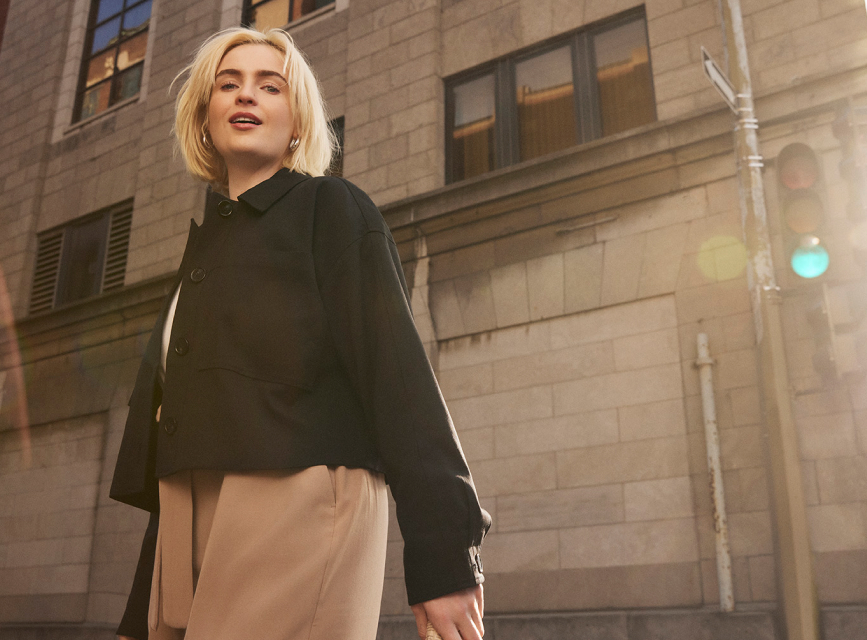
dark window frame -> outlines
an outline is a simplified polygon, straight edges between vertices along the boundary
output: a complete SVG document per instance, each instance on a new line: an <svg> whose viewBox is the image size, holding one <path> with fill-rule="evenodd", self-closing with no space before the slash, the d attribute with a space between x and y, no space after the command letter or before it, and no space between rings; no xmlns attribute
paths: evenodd
<svg viewBox="0 0 867 640"><path fill-rule="evenodd" d="M518 63L565 46L570 46L572 62L577 139L576 146L602 137L602 118L596 74L597 70L594 41L597 35L642 19L648 46L648 66L650 74L654 122L658 118L649 41L646 13L643 6L603 20L575 31L549 39L444 79L445 97L445 172L447 185L462 181L466 178L455 179L452 152L452 135L455 111L454 87L490 74L494 76L495 119L494 136L496 146L494 164L490 171L480 175L520 163L520 146L517 102L515 98L515 68Z"/></svg>
<svg viewBox="0 0 867 640"><path fill-rule="evenodd" d="M84 45L82 53L73 111L72 124L76 123L84 119L97 116L106 111L116 104L133 98L141 93L141 86L143 79L147 50L144 59L122 70L117 69L118 55L114 56L114 70L112 75L87 88L86 84L89 66L91 61L111 49L120 50L121 45L144 33L150 33L150 25L153 15L153 1L151 0L151 12L147 20L147 25L124 37L121 28L124 16L148 0L125 0L119 13L111 14L98 24L98 13L100 0L91 0ZM109 84L109 101L106 109L99 111L84 118L81 117L84 94L90 89L105 83ZM90 53L97 28L118 17L122 20L117 40L97 51ZM128 73L137 67L141 67L141 73L138 90L135 94L122 99L115 99L115 83L123 74Z"/></svg>
<svg viewBox="0 0 867 640"><path fill-rule="evenodd" d="M241 25L247 27L251 27L251 22L250 17L253 10L259 6L266 4L273 0L243 0L242 9L242 18ZM296 20L289 20L293 12L293 5L297 2L301 2L304 0L289 0L289 4L287 20L281 27L290 25L305 17L330 5L336 4L336 0L328 0L320 7L316 7L313 11L303 14Z"/></svg>

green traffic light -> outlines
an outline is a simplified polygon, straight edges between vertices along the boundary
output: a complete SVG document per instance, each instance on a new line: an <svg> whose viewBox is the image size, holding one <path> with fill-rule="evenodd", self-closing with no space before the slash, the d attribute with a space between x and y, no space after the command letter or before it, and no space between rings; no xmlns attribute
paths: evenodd
<svg viewBox="0 0 867 640"><path fill-rule="evenodd" d="M829 255L827 251L820 243L819 237L811 236L802 237L800 245L792 252L791 263L792 268L796 274L804 278L814 278L819 276L827 271L829 264Z"/></svg>

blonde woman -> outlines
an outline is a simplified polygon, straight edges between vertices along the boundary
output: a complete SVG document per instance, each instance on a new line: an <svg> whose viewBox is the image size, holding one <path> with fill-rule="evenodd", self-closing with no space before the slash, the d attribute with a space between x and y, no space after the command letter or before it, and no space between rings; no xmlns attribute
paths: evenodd
<svg viewBox="0 0 867 640"><path fill-rule="evenodd" d="M379 211L361 190L341 178L325 177L335 145L318 84L305 59L285 32L234 28L206 40L187 69L177 101L175 135L190 174L212 185L201 227L193 221L181 266L157 321L136 380L110 496L152 512L127 609L117 634L124 638L219 640L375 640L383 583L388 513L386 483L390 484L403 537L407 593L422 638L430 621L445 640L480 640L484 632L480 546L491 519L482 511L453 427L411 317L407 288L395 244Z"/></svg>

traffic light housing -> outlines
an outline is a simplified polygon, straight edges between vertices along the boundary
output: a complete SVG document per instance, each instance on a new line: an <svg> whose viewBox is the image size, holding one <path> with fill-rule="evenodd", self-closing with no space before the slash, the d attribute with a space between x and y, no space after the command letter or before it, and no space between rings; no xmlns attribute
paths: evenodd
<svg viewBox="0 0 867 640"><path fill-rule="evenodd" d="M847 216L852 224L848 236L849 245L852 250L854 260L863 270L867 270L867 107L856 106L848 104L838 110L832 129L841 146L840 174L847 186Z"/></svg>
<svg viewBox="0 0 867 640"><path fill-rule="evenodd" d="M781 224L787 261L795 274L805 279L812 279L823 275L829 267L830 259L824 238L826 233L824 185L818 160L812 149L804 143L793 143L784 148L779 155L776 162Z"/></svg>

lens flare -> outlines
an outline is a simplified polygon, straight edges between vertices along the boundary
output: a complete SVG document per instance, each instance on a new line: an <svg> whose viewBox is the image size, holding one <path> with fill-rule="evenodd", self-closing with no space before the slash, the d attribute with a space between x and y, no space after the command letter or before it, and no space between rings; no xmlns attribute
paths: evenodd
<svg viewBox="0 0 867 640"><path fill-rule="evenodd" d="M26 388L19 340L10 298L3 269L0 266L0 340L11 342L12 347L8 361L9 366L0 376L0 410L7 415L19 432L21 440L22 463L24 468L29 468L32 462L32 451Z"/></svg>
<svg viewBox="0 0 867 640"><path fill-rule="evenodd" d="M747 262L747 254L743 242L734 236L714 236L702 243L697 258L698 267L703 275L709 279L719 281L731 280L740 276L744 273Z"/></svg>

